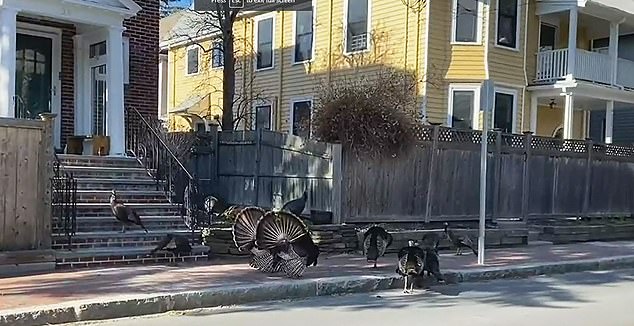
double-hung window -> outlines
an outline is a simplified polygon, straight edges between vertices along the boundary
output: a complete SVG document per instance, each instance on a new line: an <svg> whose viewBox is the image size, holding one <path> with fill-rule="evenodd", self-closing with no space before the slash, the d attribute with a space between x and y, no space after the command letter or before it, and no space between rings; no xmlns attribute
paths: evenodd
<svg viewBox="0 0 634 326"><path fill-rule="evenodd" d="M297 100L292 102L291 112L292 116L292 134L305 138L309 138L311 134L311 120L312 100L307 99L305 100Z"/></svg>
<svg viewBox="0 0 634 326"><path fill-rule="evenodd" d="M497 45L514 49L518 48L519 29L518 20L518 4L519 0L498 0L497 21Z"/></svg>
<svg viewBox="0 0 634 326"><path fill-rule="evenodd" d="M370 28L369 11L369 0L347 0L347 7L345 19L345 53L352 53L369 49L369 32Z"/></svg>
<svg viewBox="0 0 634 326"><path fill-rule="evenodd" d="M221 40L217 40L213 42L213 43L211 59L211 64L212 68L219 68L224 66L224 55L223 44Z"/></svg>
<svg viewBox="0 0 634 326"><path fill-rule="evenodd" d="M481 8L480 0L453 0L452 21L453 32L452 33L452 42L457 43L480 43L481 37L481 23L480 6Z"/></svg>
<svg viewBox="0 0 634 326"><path fill-rule="evenodd" d="M274 51L273 47L274 31L274 16L268 16L268 17L260 19L256 21L256 35L257 39L256 46L256 69L263 69L272 68L274 64Z"/></svg>
<svg viewBox="0 0 634 326"><path fill-rule="evenodd" d="M508 133L514 133L516 128L516 122L515 120L517 108L517 91L510 89L501 89L499 88L495 90L495 101L493 115L493 128L499 129L503 132Z"/></svg>
<svg viewBox="0 0 634 326"><path fill-rule="evenodd" d="M449 107L447 121L447 125L454 128L465 129L478 129L476 117L479 110L480 100L480 85L460 85L452 84L449 89Z"/></svg>
<svg viewBox="0 0 634 326"><path fill-rule="evenodd" d="M199 71L199 50L198 46L195 45L187 49L186 56L186 74L189 75L193 75L198 73Z"/></svg>
<svg viewBox="0 0 634 326"><path fill-rule="evenodd" d="M314 48L313 39L313 12L311 8L311 11L295 11L295 36L294 59L294 63L309 61L313 59L313 46Z"/></svg>

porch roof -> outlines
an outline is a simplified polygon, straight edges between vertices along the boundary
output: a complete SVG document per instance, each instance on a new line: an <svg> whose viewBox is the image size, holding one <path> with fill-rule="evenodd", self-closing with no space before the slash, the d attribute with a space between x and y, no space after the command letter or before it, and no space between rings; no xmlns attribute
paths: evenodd
<svg viewBox="0 0 634 326"><path fill-rule="evenodd" d="M116 26L121 24L122 19L126 19L136 15L142 8L133 0L0 0L0 8L4 7L16 9L20 15L30 15L38 17L46 17L64 21L105 26Z"/></svg>

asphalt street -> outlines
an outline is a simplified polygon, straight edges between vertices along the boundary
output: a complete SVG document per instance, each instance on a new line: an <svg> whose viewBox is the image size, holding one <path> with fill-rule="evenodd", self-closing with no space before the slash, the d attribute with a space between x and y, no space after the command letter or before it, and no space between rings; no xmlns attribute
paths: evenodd
<svg viewBox="0 0 634 326"><path fill-rule="evenodd" d="M137 326L145 325L168 326L217 325L333 326L338 325L352 326L357 325L450 325L459 323L471 326L484 325L488 326L551 325L564 322L577 326L630 326L634 325L634 269L617 271L576 273L549 277L433 286L428 289L419 289L413 294L403 294L401 290L330 297L320 297L302 300L263 303L223 308L203 309L144 317L85 323L77 323L72 325L98 325Z"/></svg>

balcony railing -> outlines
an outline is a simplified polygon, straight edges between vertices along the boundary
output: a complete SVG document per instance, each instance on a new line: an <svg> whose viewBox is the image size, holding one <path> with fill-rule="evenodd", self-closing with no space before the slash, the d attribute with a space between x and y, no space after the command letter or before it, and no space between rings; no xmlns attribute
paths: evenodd
<svg viewBox="0 0 634 326"><path fill-rule="evenodd" d="M609 55L596 52L587 51L582 49L577 49L575 60L574 78L599 83L612 85L612 61ZM558 49L554 50L542 51L537 54L537 69L535 81L540 82L551 82L563 79L568 75L568 49ZM623 59L619 59L617 72L617 85L630 88L634 88L634 62Z"/></svg>

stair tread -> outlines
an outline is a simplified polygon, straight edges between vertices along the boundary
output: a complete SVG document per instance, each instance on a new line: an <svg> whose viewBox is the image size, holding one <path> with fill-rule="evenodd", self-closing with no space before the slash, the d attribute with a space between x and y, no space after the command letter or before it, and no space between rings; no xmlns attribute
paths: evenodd
<svg viewBox="0 0 634 326"><path fill-rule="evenodd" d="M140 167L116 167L96 165L89 166L77 165L67 164L69 165L63 165L63 169L68 170L78 170L95 171L104 172L104 173L116 171L129 172L147 172L146 168Z"/></svg>
<svg viewBox="0 0 634 326"><path fill-rule="evenodd" d="M166 192L159 190L118 190L116 194L136 195L140 194L145 195L162 195ZM77 192L79 194L93 193L100 194L111 194L111 190L99 189L78 189Z"/></svg>
<svg viewBox="0 0 634 326"><path fill-rule="evenodd" d="M156 220L160 220L167 219L165 220L177 219L181 219L180 215L144 215L140 217L144 220L144 221L153 219ZM113 217L115 216L78 216L77 215L76 220L81 221L79 220L84 220L88 221L93 220L108 220L112 219L112 221L116 221L117 220ZM54 222L57 219L53 218Z"/></svg>
<svg viewBox="0 0 634 326"><path fill-rule="evenodd" d="M119 231L100 231L80 232L76 232L73 238L83 238L100 237L98 238L115 236L116 237L127 237L148 236L165 235L169 233L186 234L192 234L191 230L178 230L174 229L158 230L147 230L150 232L146 233L144 231L135 229L133 230L127 230L124 234ZM64 235L54 235L54 237L67 237ZM196 230L195 234L199 234L201 232Z"/></svg>
<svg viewBox="0 0 634 326"><path fill-rule="evenodd" d="M65 249L56 249L56 259L63 259L83 257L97 257L104 256L135 255L146 254L156 247L152 246L139 246L137 247L118 247L90 248L69 250ZM210 249L208 246L195 244L197 245L192 245L192 250L194 253L199 252L204 252Z"/></svg>
<svg viewBox="0 0 634 326"><path fill-rule="evenodd" d="M105 156L89 155L67 154L58 154L58 158L63 161L64 160L93 160L116 161L137 161L136 157L122 156Z"/></svg>
<svg viewBox="0 0 634 326"><path fill-rule="evenodd" d="M165 207L174 208L178 208L179 204L173 204L168 202L164 203L146 203L124 202L124 205L132 207L153 208L160 208ZM110 208L110 202L102 202L98 203L76 203L77 208L88 207L100 208L105 207Z"/></svg>
<svg viewBox="0 0 634 326"><path fill-rule="evenodd" d="M139 178L135 179L125 178L89 178L75 177L78 183L107 183L130 184L144 184L153 185L157 183L157 181L149 176L146 178ZM158 183L164 183L164 181L158 181Z"/></svg>

